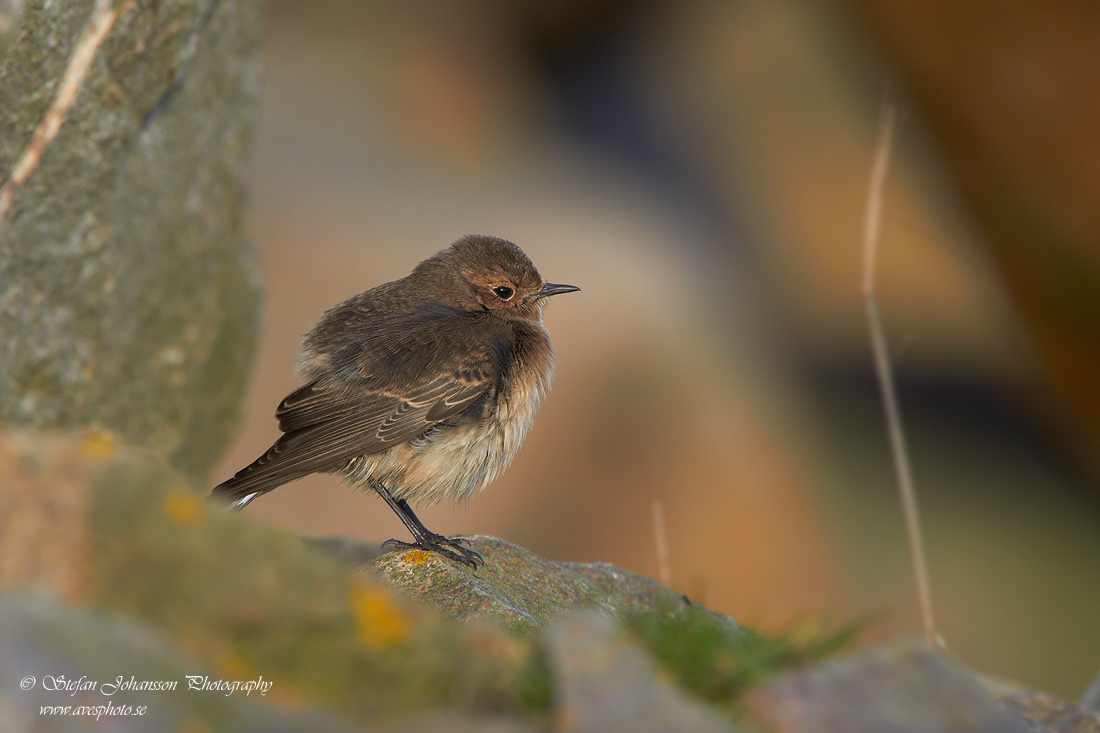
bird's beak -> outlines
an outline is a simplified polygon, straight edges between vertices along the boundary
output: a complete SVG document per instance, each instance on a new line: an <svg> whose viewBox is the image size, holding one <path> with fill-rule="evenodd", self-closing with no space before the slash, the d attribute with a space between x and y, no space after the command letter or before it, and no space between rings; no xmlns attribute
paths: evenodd
<svg viewBox="0 0 1100 733"><path fill-rule="evenodd" d="M536 293L537 297L541 299L547 297L564 293L579 291L580 288L572 285L564 284L545 283L541 290Z"/></svg>

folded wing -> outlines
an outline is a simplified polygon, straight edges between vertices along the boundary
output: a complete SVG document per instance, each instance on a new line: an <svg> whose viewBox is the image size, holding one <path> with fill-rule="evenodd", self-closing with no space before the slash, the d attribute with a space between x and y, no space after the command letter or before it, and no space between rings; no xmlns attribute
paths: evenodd
<svg viewBox="0 0 1100 733"><path fill-rule="evenodd" d="M318 380L295 391L282 402L276 413L280 427L285 433L264 455L213 490L214 494L234 501L271 490L278 486L311 473L338 469L355 457L375 454L423 435L440 422L465 416L472 420L478 417L477 402L487 402L496 387L490 363L482 362L449 369L427 383L399 389L392 386L369 388L365 382L354 384Z"/></svg>

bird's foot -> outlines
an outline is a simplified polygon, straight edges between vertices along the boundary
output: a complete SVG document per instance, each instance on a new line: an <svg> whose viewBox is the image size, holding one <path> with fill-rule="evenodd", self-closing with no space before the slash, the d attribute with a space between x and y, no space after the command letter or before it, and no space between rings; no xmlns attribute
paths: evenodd
<svg viewBox="0 0 1100 733"><path fill-rule="evenodd" d="M464 545L469 541L461 538L450 538L430 532L422 541L409 543L391 539L382 544L382 548L391 547L398 550L415 549L430 552L434 552L454 561L465 565L477 571L479 564L484 565L484 560L480 554Z"/></svg>

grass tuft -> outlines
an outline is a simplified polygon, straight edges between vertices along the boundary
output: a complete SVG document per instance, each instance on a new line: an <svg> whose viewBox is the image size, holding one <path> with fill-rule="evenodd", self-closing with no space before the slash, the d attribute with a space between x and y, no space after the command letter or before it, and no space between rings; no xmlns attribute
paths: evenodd
<svg viewBox="0 0 1100 733"><path fill-rule="evenodd" d="M830 631L818 626L801 625L775 635L761 635L730 624L703 608L692 604L681 614L639 614L624 619L624 628L650 652L666 674L688 691L728 712L735 713L740 694L749 687L764 682L775 675L830 656L851 646L870 624L869 619L857 620Z"/></svg>

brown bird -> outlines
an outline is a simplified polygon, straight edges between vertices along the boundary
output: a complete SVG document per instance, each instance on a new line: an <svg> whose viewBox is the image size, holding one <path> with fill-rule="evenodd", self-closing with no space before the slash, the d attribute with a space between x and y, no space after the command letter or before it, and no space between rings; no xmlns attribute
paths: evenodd
<svg viewBox="0 0 1100 733"><path fill-rule="evenodd" d="M385 500L414 536L414 544L390 540L385 544L429 550L476 568L482 557L456 540L428 531L410 508L410 502L430 506L442 499L463 500L484 487L510 463L531 426L538 406L550 387L554 358L541 313L548 296L580 290L576 286L546 283L523 251L511 242L490 236L469 235L417 265L408 277L372 288L327 311L304 339L296 369L306 384L286 397L275 412L283 434L265 454L212 491L238 509L278 486L315 472L339 473L352 484L371 488Z"/></svg>

